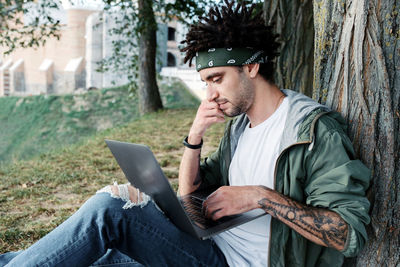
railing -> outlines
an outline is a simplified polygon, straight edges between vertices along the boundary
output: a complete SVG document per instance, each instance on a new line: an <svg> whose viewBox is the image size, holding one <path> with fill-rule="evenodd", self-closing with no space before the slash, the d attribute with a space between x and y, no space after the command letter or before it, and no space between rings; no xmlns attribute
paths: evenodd
<svg viewBox="0 0 400 267"><path fill-rule="evenodd" d="M193 93L201 100L205 98L205 83L201 81L199 73L194 69L185 68L169 67L164 67L161 71L160 75L166 77L175 77L181 79L191 91Z"/></svg>
<svg viewBox="0 0 400 267"><path fill-rule="evenodd" d="M8 69L5 69L3 72L3 82L4 96L9 96L10 92L10 74Z"/></svg>

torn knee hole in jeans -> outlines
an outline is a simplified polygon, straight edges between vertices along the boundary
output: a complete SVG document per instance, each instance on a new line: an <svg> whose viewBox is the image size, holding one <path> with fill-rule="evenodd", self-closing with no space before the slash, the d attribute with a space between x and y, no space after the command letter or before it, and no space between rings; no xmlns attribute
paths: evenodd
<svg viewBox="0 0 400 267"><path fill-rule="evenodd" d="M108 193L114 198L120 199L127 202L123 205L123 209L128 209L132 207L138 206L143 207L149 202L151 198L149 196L135 188L130 185L130 183L126 184L122 184L120 185L116 182L115 181L113 185L109 185L97 191L97 193L100 193L104 192Z"/></svg>

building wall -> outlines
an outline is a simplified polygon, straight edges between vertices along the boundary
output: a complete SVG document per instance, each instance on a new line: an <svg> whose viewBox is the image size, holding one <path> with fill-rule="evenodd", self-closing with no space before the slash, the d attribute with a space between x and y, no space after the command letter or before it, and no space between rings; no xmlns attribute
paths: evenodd
<svg viewBox="0 0 400 267"><path fill-rule="evenodd" d="M99 67L98 62L112 55L112 42L116 37L109 34L109 30L116 26L114 17L118 15L118 9L107 13L100 11L84 9L70 8L65 10L66 14L62 19L66 24L62 26L59 41L55 38L48 39L45 45L35 49L31 48L17 49L12 54L4 56L1 52L0 65L0 96L11 95L61 94L72 93L78 89L87 89L91 87L99 88L123 85L128 82L127 76L117 71L110 71L102 73L96 71ZM182 64L182 57L178 49L178 43L182 40L185 29L182 25L173 20L167 24L159 24L157 35L158 44L157 59L157 71L160 72L162 67L167 66L167 53L173 54L178 67ZM168 42L168 27L176 28L175 40ZM126 54L127 58L134 56L134 51L127 49Z"/></svg>
<svg viewBox="0 0 400 267"><path fill-rule="evenodd" d="M157 37L157 52L156 59L157 57L157 62L156 67L157 65L157 72L160 72L162 67L166 66L167 64L167 54L168 46L167 48L168 36L168 25L166 24L160 24L159 22L158 26Z"/></svg>
<svg viewBox="0 0 400 267"><path fill-rule="evenodd" d="M23 59L24 63L23 69L25 81L25 85L24 94L62 93L68 91L73 91L67 87L70 83L71 78L64 79L64 75L65 69L71 60L79 58L85 59L85 28L86 18L95 11L91 10L73 9L67 9L67 25L62 26L60 39L53 38L47 40L46 45L35 49L33 48L18 49L9 55L4 55L0 47L0 51L3 56L1 62L6 62L10 60L15 64L19 60ZM76 69L76 83L80 85L84 85L81 80L84 79L84 68ZM40 68L45 61L52 61L52 67L46 70ZM0 83L0 94L4 89ZM16 91L22 91L19 89Z"/></svg>
<svg viewBox="0 0 400 267"><path fill-rule="evenodd" d="M103 26L102 19L103 15L101 11L90 15L86 22L86 69L87 73L86 78L86 88L103 88L103 73L95 71L101 66L97 63L103 59Z"/></svg>
<svg viewBox="0 0 400 267"><path fill-rule="evenodd" d="M184 65L183 61L184 57L180 51L179 50L179 45L181 41L185 38L185 35L187 31L187 29L183 24L178 22L179 21L172 21L168 23L168 27L175 29L175 39L173 40L168 40L167 43L167 52L171 53L175 58L176 63L176 67L181 67Z"/></svg>

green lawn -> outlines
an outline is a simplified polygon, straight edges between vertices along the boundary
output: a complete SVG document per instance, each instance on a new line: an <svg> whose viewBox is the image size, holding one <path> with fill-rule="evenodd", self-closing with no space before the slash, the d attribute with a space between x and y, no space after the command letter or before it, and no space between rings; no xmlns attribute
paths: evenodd
<svg viewBox="0 0 400 267"><path fill-rule="evenodd" d="M25 248L57 226L72 214L87 199L99 189L115 180L122 184L126 181L117 164L105 144L103 139L108 139L147 144L154 152L156 157L175 189L177 185L178 168L183 149L182 140L189 130L196 111L195 107L182 109L168 109L141 117L127 124L99 132L85 139L78 144L66 146L58 151L49 152L25 161L17 160L11 164L0 167L0 253ZM208 131L204 139L203 156L215 150L223 131L224 124L213 125Z"/></svg>
<svg viewBox="0 0 400 267"><path fill-rule="evenodd" d="M100 131L128 123L138 118L138 102L136 97L129 93L127 85L120 87L91 91L83 94L71 95L45 95L22 97L0 97L0 163L10 162L14 159L29 159L41 153L60 148L60 146L74 144ZM199 103L177 79L159 80L160 93L165 107L170 108L195 108Z"/></svg>

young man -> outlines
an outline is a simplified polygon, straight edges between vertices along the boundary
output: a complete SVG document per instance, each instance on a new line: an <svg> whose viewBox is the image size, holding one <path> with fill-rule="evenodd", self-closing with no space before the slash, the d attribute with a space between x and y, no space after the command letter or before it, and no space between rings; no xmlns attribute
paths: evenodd
<svg viewBox="0 0 400 267"><path fill-rule="evenodd" d="M271 266L288 266L341 265L344 256L354 256L361 248L367 237L364 225L369 222L368 212L369 203L365 197L370 175L368 169L359 161L354 159L354 153L350 141L344 132L343 121L337 113L331 112L325 107L302 95L288 90L279 90L273 82L273 62L278 45L270 27L266 27L260 13L253 16L252 9L226 2L227 8L214 9L197 25L192 26L185 41L186 62L196 58L196 67L201 77L207 84L207 99L202 102L187 139L188 144L200 144L207 128L214 123L224 121L224 115L231 117L238 116L235 120L229 122L218 150L199 166L200 149L185 149L180 171L179 190L182 195L192 192L201 186L216 185L222 186L208 198L204 204L207 214L215 219L261 207L271 216L263 217L216 236L214 240L225 255L230 265L265 265L268 261Z"/></svg>
<svg viewBox="0 0 400 267"><path fill-rule="evenodd" d="M345 133L340 116L305 96L289 90L279 90L273 82L273 62L278 45L270 27L265 26L261 14L253 15L253 8L226 2L226 6L220 9L214 7L199 24L192 26L185 41L186 62L196 58L196 67L207 86L207 99L202 102L187 137L179 175L179 194L184 195L203 187L219 185L219 189L209 196L203 205L206 215L213 219L258 208L264 209L268 215L219 234L210 240L200 241L177 229L155 206L149 199L131 186L119 185L106 187L85 203L79 211L49 234L25 251L0 255L0 266L8 262L10 266L36 265L63 266L86 266L96 261L96 265L115 263L177 266L305 266L341 266L344 256L355 256L368 238L364 227L369 221L369 203L364 195L369 183L370 172L361 162L355 159L351 143ZM238 117L228 122L224 135L217 151L200 164L200 154L203 135L212 124L225 121L224 116ZM123 200L127 201L122 209Z"/></svg>

